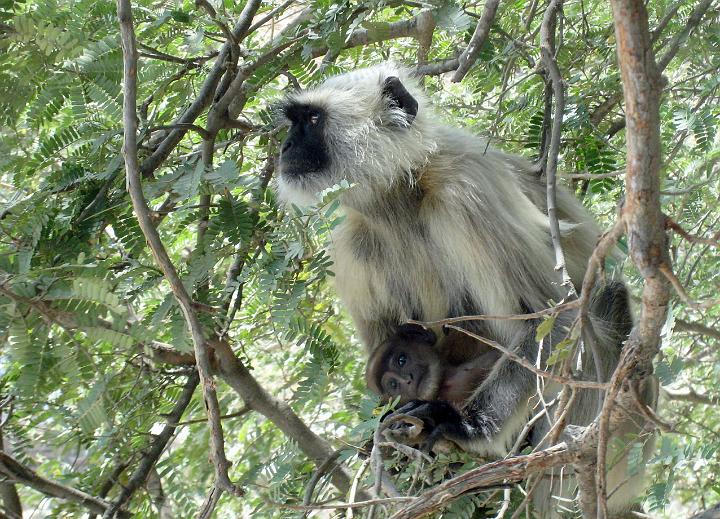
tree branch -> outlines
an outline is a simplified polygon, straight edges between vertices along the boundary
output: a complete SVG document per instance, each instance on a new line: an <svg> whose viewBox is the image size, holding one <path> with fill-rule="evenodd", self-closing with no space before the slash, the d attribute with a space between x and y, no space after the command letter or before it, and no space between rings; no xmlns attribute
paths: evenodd
<svg viewBox="0 0 720 519"><path fill-rule="evenodd" d="M127 186L138 223L146 239L157 264L168 281L191 332L198 371L208 416L211 434L212 456L216 473L216 483L220 488L236 494L241 493L230 480L228 473L229 463L224 452L224 441L218 400L211 370L208 348L202 326L189 295L168 255L150 216L150 211L146 203L140 181L140 168L137 155L137 122L136 107L137 85L137 55L130 0L118 0L118 17L120 24L124 60L123 91L123 109L124 137L123 154L125 158Z"/></svg>
<svg viewBox="0 0 720 519"><path fill-rule="evenodd" d="M529 361L520 355L496 342L478 335L460 327L449 324L445 327L455 330L471 337L499 351L508 357L509 360L517 363L538 376L572 387L592 389L607 389L608 383L581 380L577 380L547 371L538 368Z"/></svg>
<svg viewBox="0 0 720 519"><path fill-rule="evenodd" d="M550 140L545 170L547 186L547 211L551 237L555 254L556 263L555 267L561 274L562 285L568 289L570 295L576 297L577 293L567 270L564 254L560 238L560 231L557 213L556 188L556 177L565 102L565 90L560 70L556 61L555 36L556 22L562 8L562 0L552 0L549 5L544 15L540 31L542 61L548 73L548 80L551 81L555 103L553 123L551 129Z"/></svg>
<svg viewBox="0 0 720 519"><path fill-rule="evenodd" d="M458 58L458 66L451 80L456 83L461 81L465 76L477 59L484 44L489 34L491 26L496 16L498 6L500 0L486 0L482 15L476 27L469 43L467 47Z"/></svg>
<svg viewBox="0 0 720 519"><path fill-rule="evenodd" d="M8 285L7 281L0 279L0 293L18 303L24 304L42 316L45 322L56 325L67 331L79 331L87 334L86 327L81 326L77 321L73 313L56 309L41 299L24 297L14 292ZM138 341L137 346L142 350L149 349L152 360L161 363L182 366L192 366L196 364L194 355L177 351L170 345L157 341L151 341L146 343ZM102 319L97 319L98 326L107 329L114 329L112 324Z"/></svg>
<svg viewBox="0 0 720 519"><path fill-rule="evenodd" d="M660 334L666 319L670 291L668 281L661 271L661 265L670 265L665 227L665 219L660 206L661 145L659 127L659 111L662 80L652 52L646 8L642 0L611 0L614 20L618 59L622 78L627 126L626 197L622 216L627 228L630 256L645 281L640 320L634 327L622 353L620 361L611 380L611 388L604 403L597 426L590 434L597 432L597 477L596 486L598 502L597 517L603 519L607 517L606 459L607 439L612 419L616 396L621 407L632 408L633 396L628 386L620 393L624 383L637 383L652 374L652 360L658 351Z"/></svg>
<svg viewBox="0 0 720 519"><path fill-rule="evenodd" d="M700 323L690 322L676 318L674 330L684 332L696 333L708 336L720 341L720 330L712 328Z"/></svg>
<svg viewBox="0 0 720 519"><path fill-rule="evenodd" d="M28 467L20 463L7 453L0 451L0 473L11 480L28 486L48 496L62 499L82 505L92 512L97 513L104 513L110 505L110 503L102 499L97 498L74 488L60 484L40 476L34 471ZM121 512L118 517L129 518L131 515L125 512Z"/></svg>
<svg viewBox="0 0 720 519"><path fill-rule="evenodd" d="M682 30L674 36L670 43L668 48L662 56L658 59L657 66L660 72L664 71L670 62L675 56L682 45L684 45L692 31L698 26L705 13L713 2L713 0L702 0L696 7L691 14Z"/></svg>
<svg viewBox="0 0 720 519"><path fill-rule="evenodd" d="M690 519L718 519L720 516L720 503L704 511L692 516Z"/></svg>
<svg viewBox="0 0 720 519"><path fill-rule="evenodd" d="M22 519L23 515L22 505L16 486L11 482L4 481L0 483L0 499L3 508L10 519ZM2 427L0 424L0 451L4 452L5 450L4 440L2 432Z"/></svg>
<svg viewBox="0 0 720 519"><path fill-rule="evenodd" d="M233 42L228 41L223 45L212 69L203 83L196 98L187 109L175 122L183 124L192 124L212 101L217 86L226 70L226 61L231 55L231 49ZM143 177L150 177L169 155L186 133L187 129L179 128L172 131L161 143L149 158L143 161L140 171ZM260 0L248 0L244 7L236 24L232 31L235 40L239 45L248 33L253 16L260 6Z"/></svg>
<svg viewBox="0 0 720 519"><path fill-rule="evenodd" d="M670 400L687 402L706 405L720 405L720 398L716 397L712 397L698 393L692 388L685 392L671 390L663 387L663 391Z"/></svg>
<svg viewBox="0 0 720 519"><path fill-rule="evenodd" d="M517 482L524 480L528 475L544 471L549 468L570 462L573 458L573 454L564 442L550 448L527 455L517 456L508 459L490 463L464 473L426 491L409 504L391 516L391 519L414 519L419 518L441 509L446 506L452 501L464 495L477 492L485 488Z"/></svg>
<svg viewBox="0 0 720 519"><path fill-rule="evenodd" d="M263 415L271 421L289 438L293 439L301 450L319 467L336 452L326 441L314 433L292 410L285 402L270 395L255 379L234 353L227 342L223 340L214 340L213 345L218 362L218 369L221 376L241 397L247 406ZM343 492L347 492L351 486L352 476L345 468L340 467L332 473L331 479L334 485ZM367 493L361 492L361 499L369 499Z"/></svg>
<svg viewBox="0 0 720 519"><path fill-rule="evenodd" d="M663 72L677 53L680 47L684 44L691 33L699 24L702 18L712 3L712 0L703 0L694 10L683 29L677 34L672 39L668 49L658 61L659 72ZM598 125L612 110L622 99L621 92L615 92L591 114L590 120L593 125ZM677 10L682 2L678 2L669 11L652 34L651 40L651 44L655 42L660 36L662 31L667 25L669 21ZM613 136L625 127L626 120L623 116L612 122L610 127L607 133L609 137Z"/></svg>

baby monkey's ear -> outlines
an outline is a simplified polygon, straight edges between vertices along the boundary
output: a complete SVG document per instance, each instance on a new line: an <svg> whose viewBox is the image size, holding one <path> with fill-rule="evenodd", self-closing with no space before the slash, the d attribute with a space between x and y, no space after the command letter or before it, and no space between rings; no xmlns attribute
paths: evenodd
<svg viewBox="0 0 720 519"><path fill-rule="evenodd" d="M435 344L437 340L436 334L430 329L425 328L420 325L412 323L407 323L399 326L396 332L396 338L409 342L424 343L431 345Z"/></svg>

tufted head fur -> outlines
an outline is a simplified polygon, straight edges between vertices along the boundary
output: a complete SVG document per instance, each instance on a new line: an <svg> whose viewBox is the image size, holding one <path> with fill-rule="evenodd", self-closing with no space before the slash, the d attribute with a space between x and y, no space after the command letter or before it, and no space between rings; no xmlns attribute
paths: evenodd
<svg viewBox="0 0 720 519"><path fill-rule="evenodd" d="M279 170L278 190L282 200L302 205L312 203L316 193L345 180L358 186L357 192L387 190L399 182L415 182L413 171L423 166L437 148L433 130L435 126L426 95L407 69L391 62L331 77L315 88L290 94L280 105L281 112L285 114L298 107L312 107L323 115L321 122L328 162L318 170L295 171L281 155Z"/></svg>

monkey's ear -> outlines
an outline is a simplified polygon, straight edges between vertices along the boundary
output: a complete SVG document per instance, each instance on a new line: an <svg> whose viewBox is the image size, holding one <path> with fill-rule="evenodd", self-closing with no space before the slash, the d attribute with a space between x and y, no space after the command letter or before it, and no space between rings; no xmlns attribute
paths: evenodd
<svg viewBox="0 0 720 519"><path fill-rule="evenodd" d="M399 326L396 332L396 336L400 339L405 341L419 343L426 343L431 346L435 344L437 340L437 336L431 329L427 329L417 324L408 323Z"/></svg>
<svg viewBox="0 0 720 519"><path fill-rule="evenodd" d="M406 89L398 77L390 76L385 79L383 86L383 95L389 99L392 105L396 106L405 112L407 119L408 125L412 123L418 112L418 102Z"/></svg>

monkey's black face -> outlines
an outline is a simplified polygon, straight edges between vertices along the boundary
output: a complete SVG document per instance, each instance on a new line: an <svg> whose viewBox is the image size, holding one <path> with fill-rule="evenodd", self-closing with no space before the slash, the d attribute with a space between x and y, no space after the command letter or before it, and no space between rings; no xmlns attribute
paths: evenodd
<svg viewBox="0 0 720 519"><path fill-rule="evenodd" d="M280 159L280 167L282 175L287 179L299 178L310 174L319 172L327 168L329 164L329 159L325 142L324 129L326 122L326 114L324 110L316 106L300 104L289 104L284 107L284 113L291 125L286 138L282 145Z"/></svg>

